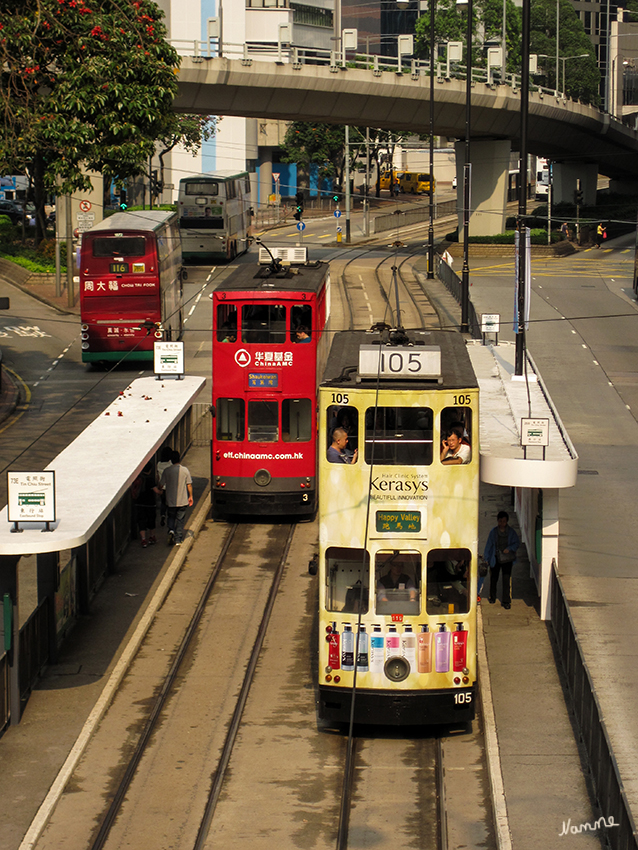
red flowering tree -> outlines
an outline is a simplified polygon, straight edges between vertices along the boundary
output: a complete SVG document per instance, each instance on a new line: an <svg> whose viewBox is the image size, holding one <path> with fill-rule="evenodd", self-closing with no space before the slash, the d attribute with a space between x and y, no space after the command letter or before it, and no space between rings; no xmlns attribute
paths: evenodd
<svg viewBox="0 0 638 850"><path fill-rule="evenodd" d="M27 173L32 183L37 215L36 241L44 232L44 203L47 191L60 194L91 187L85 170L102 172L106 179L123 180L142 171L156 140L172 135L177 120L170 108L177 89L178 54L164 39L163 13L152 0L19 0L0 0L0 175Z"/></svg>

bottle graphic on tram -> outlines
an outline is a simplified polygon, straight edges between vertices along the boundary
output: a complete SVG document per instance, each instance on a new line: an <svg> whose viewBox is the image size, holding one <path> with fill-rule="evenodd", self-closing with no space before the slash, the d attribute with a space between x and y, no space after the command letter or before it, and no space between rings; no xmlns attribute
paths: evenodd
<svg viewBox="0 0 638 850"><path fill-rule="evenodd" d="M400 637L394 624L391 624L388 629L388 633L386 637L386 659L395 656L401 656L401 646Z"/></svg>
<svg viewBox="0 0 638 850"><path fill-rule="evenodd" d="M343 623L341 662L341 669L345 671L354 671L354 645L355 637L350 623Z"/></svg>
<svg viewBox="0 0 638 850"><path fill-rule="evenodd" d="M382 673L384 668L384 637L380 625L373 625L373 631L370 637L369 670L373 673Z"/></svg>
<svg viewBox="0 0 638 850"><path fill-rule="evenodd" d="M340 636L337 627L337 622L332 622L332 630L328 637L328 650L329 654L328 663L333 670L340 669L341 662L340 649Z"/></svg>
<svg viewBox="0 0 638 850"><path fill-rule="evenodd" d="M402 655L410 665L410 672L412 673L416 672L417 667L416 648L416 636L412 630L412 626L410 624L406 624L403 634L401 636L401 653Z"/></svg>
<svg viewBox="0 0 638 850"><path fill-rule="evenodd" d="M435 635L435 668L436 672L449 672L449 666L450 662L449 658L450 642L450 632L446 631L445 623L439 623L439 630Z"/></svg>
<svg viewBox="0 0 638 850"><path fill-rule="evenodd" d="M467 655L467 644L468 632L463 630L463 622L456 623L456 630L452 635L452 645L453 671L457 672L461 671L466 667Z"/></svg>
<svg viewBox="0 0 638 850"><path fill-rule="evenodd" d="M369 637L366 631L365 625L361 625L358 634L357 669L358 672L369 672Z"/></svg>
<svg viewBox="0 0 638 850"><path fill-rule="evenodd" d="M432 641L432 635L427 624L421 624L421 631L417 637L417 654L418 666L417 668L419 673L430 673L432 669L431 655Z"/></svg>

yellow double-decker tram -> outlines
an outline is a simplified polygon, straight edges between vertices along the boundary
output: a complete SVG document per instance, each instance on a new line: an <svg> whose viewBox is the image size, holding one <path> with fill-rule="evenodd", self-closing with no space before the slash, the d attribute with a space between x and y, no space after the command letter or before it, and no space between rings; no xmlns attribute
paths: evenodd
<svg viewBox="0 0 638 850"><path fill-rule="evenodd" d="M329 721L349 722L353 697L355 722L404 725L467 722L475 716L479 458L478 445L479 389L462 336L451 331L371 331L336 334L319 391L319 495L320 542L319 565L319 716Z"/></svg>

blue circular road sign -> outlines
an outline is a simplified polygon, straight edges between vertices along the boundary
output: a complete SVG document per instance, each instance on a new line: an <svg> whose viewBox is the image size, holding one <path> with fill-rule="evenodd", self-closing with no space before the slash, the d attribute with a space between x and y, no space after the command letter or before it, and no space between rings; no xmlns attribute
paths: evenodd
<svg viewBox="0 0 638 850"><path fill-rule="evenodd" d="M299 221L296 226L298 231L300 231L300 232L304 230L306 226L304 222L303 221Z"/></svg>
<svg viewBox="0 0 638 850"><path fill-rule="evenodd" d="M338 209L337 208L334 212L334 216L337 218L341 217L341 211Z"/></svg>

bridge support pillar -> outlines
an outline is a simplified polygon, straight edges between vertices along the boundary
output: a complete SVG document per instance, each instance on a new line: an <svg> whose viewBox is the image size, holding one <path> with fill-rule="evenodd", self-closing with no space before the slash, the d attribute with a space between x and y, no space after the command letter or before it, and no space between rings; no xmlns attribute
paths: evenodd
<svg viewBox="0 0 638 850"><path fill-rule="evenodd" d="M557 162L552 164L553 190L552 204L568 203L573 204L578 179L580 178L584 204L591 206L596 205L596 197L598 173L598 163L569 163Z"/></svg>
<svg viewBox="0 0 638 850"><path fill-rule="evenodd" d="M508 180L511 144L509 140L471 142L470 149L471 173L469 236L486 236L502 233L505 229ZM463 167L465 152L465 141L460 141L455 144L456 160L458 217L459 225L459 239L463 240Z"/></svg>
<svg viewBox="0 0 638 850"><path fill-rule="evenodd" d="M260 210L267 207L270 194L272 194L272 149L260 147L259 182L259 192L258 201Z"/></svg>

